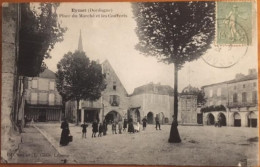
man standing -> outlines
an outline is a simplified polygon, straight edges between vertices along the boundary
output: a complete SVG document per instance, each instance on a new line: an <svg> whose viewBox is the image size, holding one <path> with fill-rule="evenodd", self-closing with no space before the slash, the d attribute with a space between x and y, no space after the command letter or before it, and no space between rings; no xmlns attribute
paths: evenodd
<svg viewBox="0 0 260 167"><path fill-rule="evenodd" d="M157 114L155 119L156 121L156 131L157 129L158 127L160 131L162 129L160 129L159 116Z"/></svg>

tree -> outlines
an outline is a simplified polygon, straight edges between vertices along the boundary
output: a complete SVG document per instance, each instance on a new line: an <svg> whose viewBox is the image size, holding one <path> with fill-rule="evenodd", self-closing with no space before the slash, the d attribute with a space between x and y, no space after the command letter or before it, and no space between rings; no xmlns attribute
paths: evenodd
<svg viewBox="0 0 260 167"><path fill-rule="evenodd" d="M174 119L177 120L178 116L178 72L187 61L192 61L197 59L209 49L213 39L214 39L215 27L215 2L199 2L194 1L190 2L169 2L137 3L132 4L134 16L137 23L136 32L140 42L136 45L136 49L148 56L154 56L158 58L158 60L168 64L174 64ZM175 134L170 134L169 142L181 142L177 127L177 123Z"/></svg>
<svg viewBox="0 0 260 167"><path fill-rule="evenodd" d="M102 69L100 64L99 64L94 61L90 61L84 52L78 51L72 53L71 51L64 55L64 56L57 65L58 70L56 73L56 77L57 89L62 97L64 102L71 100L75 100L77 103L77 107L76 122L78 125L79 104L80 100L86 100L95 101L101 97L101 93L106 87L104 76L102 73Z"/></svg>

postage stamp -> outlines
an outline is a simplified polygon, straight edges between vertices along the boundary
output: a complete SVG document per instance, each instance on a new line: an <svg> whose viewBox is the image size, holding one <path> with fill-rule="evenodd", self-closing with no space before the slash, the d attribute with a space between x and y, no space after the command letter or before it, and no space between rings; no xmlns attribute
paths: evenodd
<svg viewBox="0 0 260 167"><path fill-rule="evenodd" d="M252 42L252 2L216 2L217 6L216 15L216 39L215 43L218 45L250 45Z"/></svg>

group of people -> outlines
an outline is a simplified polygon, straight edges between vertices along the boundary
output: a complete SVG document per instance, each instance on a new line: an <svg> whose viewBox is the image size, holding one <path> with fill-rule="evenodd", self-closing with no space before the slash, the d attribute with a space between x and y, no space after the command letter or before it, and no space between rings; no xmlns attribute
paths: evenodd
<svg viewBox="0 0 260 167"><path fill-rule="evenodd" d="M129 134L130 133L135 133L140 131L140 126L139 122L135 123L134 122L132 118L127 119L123 119L125 120L117 122L115 121L110 122L112 123L112 134L117 134L117 126L118 128L118 133L121 134L127 130ZM94 137L95 139L97 132L98 134L97 138L98 137L101 137L106 135L107 133L107 123L105 119L103 122L104 123L98 123L97 120L94 120L92 124L92 138ZM63 146L68 145L69 141L70 142L69 138L70 134L69 125L65 118L61 125L62 132L61 134L60 145ZM85 121L81 126L82 128L82 138L86 138L87 129L88 125ZM142 120L143 130L145 130L147 125L147 119L145 116ZM159 127L159 130L161 130L160 126L159 119L160 118L156 117L156 131Z"/></svg>

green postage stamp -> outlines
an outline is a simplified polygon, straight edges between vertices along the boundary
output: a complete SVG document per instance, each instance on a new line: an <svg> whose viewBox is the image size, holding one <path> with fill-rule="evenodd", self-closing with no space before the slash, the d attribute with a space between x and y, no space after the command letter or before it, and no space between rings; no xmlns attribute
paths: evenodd
<svg viewBox="0 0 260 167"><path fill-rule="evenodd" d="M217 2L217 7L216 5L217 10L216 15L216 44L219 45L250 45L252 41L252 2Z"/></svg>

